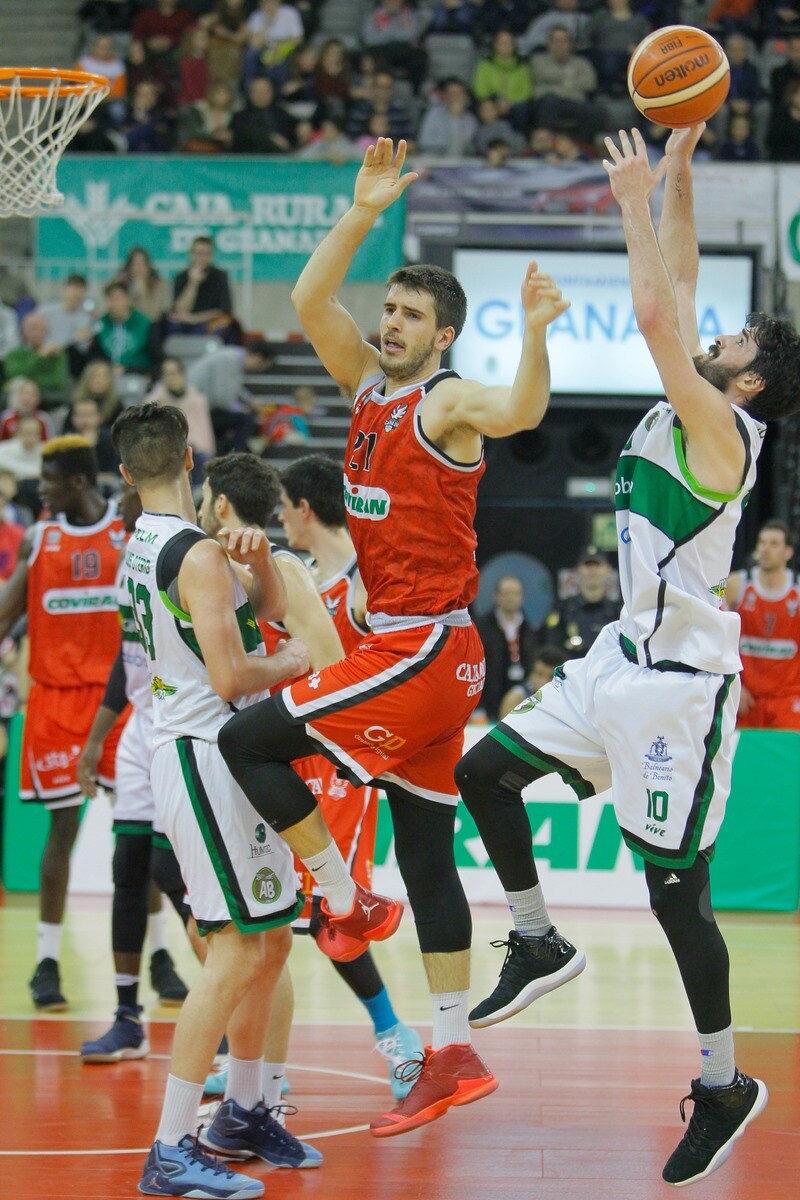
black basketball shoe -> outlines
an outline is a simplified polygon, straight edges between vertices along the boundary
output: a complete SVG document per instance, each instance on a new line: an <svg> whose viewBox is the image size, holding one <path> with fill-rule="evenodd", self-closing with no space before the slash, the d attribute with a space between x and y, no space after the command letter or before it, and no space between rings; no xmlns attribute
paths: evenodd
<svg viewBox="0 0 800 1200"><path fill-rule="evenodd" d="M150 978L152 989L158 993L161 1004L167 1006L177 1006L182 1004L188 995L188 988L178 975L169 952L165 949L160 949L152 954L150 962Z"/></svg>
<svg viewBox="0 0 800 1200"><path fill-rule="evenodd" d="M38 963L33 976L29 982L29 986L36 1009L42 1011L62 1011L68 1009L68 1002L60 990L60 979L58 962L51 958L44 958Z"/></svg>
<svg viewBox="0 0 800 1200"><path fill-rule="evenodd" d="M586 964L585 955L570 943L553 926L541 937L529 937L512 930L507 941L492 941L491 946L508 948L498 983L492 994L471 1011L468 1022L472 1027L481 1028L497 1023L521 1011L536 999L557 988L582 972Z"/></svg>
<svg viewBox="0 0 800 1200"><path fill-rule="evenodd" d="M687 1099L694 1102L694 1110L683 1138L665 1165L662 1176L665 1182L677 1187L684 1186L705 1178L724 1163L732 1151L735 1140L741 1136L748 1124L762 1112L768 1100L768 1090L762 1081L748 1077L737 1069L733 1082L726 1087L710 1088L701 1084L700 1080L692 1080L690 1094L680 1101L681 1118L685 1121L685 1106Z"/></svg>

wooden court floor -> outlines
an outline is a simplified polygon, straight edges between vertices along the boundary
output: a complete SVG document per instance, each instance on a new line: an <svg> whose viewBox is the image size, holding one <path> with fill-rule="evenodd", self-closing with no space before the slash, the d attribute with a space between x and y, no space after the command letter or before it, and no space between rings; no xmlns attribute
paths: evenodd
<svg viewBox="0 0 800 1200"><path fill-rule="evenodd" d="M682 1132L677 1105L698 1070L698 1054L686 1003L662 934L648 913L560 910L553 914L563 932L586 951L589 966L581 977L503 1025L476 1033L476 1044L501 1082L496 1094L403 1137L378 1142L365 1131L371 1117L391 1103L388 1083L360 1008L313 945L298 937L292 957L297 996L297 1021L289 1054L293 1132L314 1142L326 1157L321 1170L295 1173L251 1166L248 1171L264 1179L267 1196L324 1200L655 1200L670 1194L659 1172ZM72 1009L62 1017L34 1017L25 985L33 966L36 914L32 897L9 897L0 906L0 1197L34 1197L46 1200L114 1200L135 1195L142 1162L158 1119L171 1039L171 1015L142 987L151 1022L152 1055L137 1063L85 1067L76 1056L81 1040L104 1029L114 1007L105 900L71 900L61 974ZM796 916L722 915L721 921L731 952L738 1065L768 1081L771 1102L721 1170L691 1191L704 1200L797 1200L800 1174L800 925ZM412 923L406 918L398 934L376 954L399 1013L425 1035L428 1008ZM476 909L473 993L482 996L498 971L503 952L489 949L489 939L506 935L505 917L499 909ZM188 981L197 971L177 921L170 928L170 950Z"/></svg>

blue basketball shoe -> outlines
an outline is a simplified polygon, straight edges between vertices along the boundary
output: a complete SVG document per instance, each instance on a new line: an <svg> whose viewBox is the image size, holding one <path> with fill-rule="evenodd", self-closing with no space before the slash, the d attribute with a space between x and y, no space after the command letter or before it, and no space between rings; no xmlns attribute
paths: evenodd
<svg viewBox="0 0 800 1200"><path fill-rule="evenodd" d="M234 1152L248 1152L276 1167L299 1168L318 1168L324 1159L321 1153L313 1147L294 1138L262 1103L250 1110L245 1109L229 1099L222 1103L210 1127L206 1130L203 1140L204 1144L223 1153Z"/></svg>
<svg viewBox="0 0 800 1200"><path fill-rule="evenodd" d="M408 1080L398 1077L397 1070L402 1064L415 1059L422 1063L424 1055L422 1042L417 1032L400 1020L396 1025L381 1034L376 1043L375 1050L383 1056L389 1064L389 1078L393 1097L397 1100L402 1100L407 1096L413 1085L413 1080Z"/></svg>
<svg viewBox="0 0 800 1200"><path fill-rule="evenodd" d="M150 1150L138 1188L141 1193L155 1196L192 1197L202 1200L252 1200L263 1195L265 1186L259 1181L234 1172L225 1167L213 1156L202 1149L195 1138L185 1134L177 1148L156 1141Z"/></svg>
<svg viewBox="0 0 800 1200"><path fill-rule="evenodd" d="M150 1046L141 1018L142 1006L133 1007L121 1006L116 1010L114 1022L110 1029L98 1039L86 1041L81 1045L80 1056L84 1063L107 1063L144 1058L148 1054Z"/></svg>

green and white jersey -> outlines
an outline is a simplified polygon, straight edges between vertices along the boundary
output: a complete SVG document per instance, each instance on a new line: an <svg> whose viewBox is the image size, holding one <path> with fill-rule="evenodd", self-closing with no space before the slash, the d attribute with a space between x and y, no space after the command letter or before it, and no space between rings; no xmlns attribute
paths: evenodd
<svg viewBox="0 0 800 1200"><path fill-rule="evenodd" d="M122 655L125 678L125 692L127 699L134 709L152 722L152 692L147 655L133 610L132 590L123 561L118 569L116 585L122 637Z"/></svg>
<svg viewBox="0 0 800 1200"><path fill-rule="evenodd" d="M717 674L728 674L742 670L738 649L740 622L737 614L721 610L737 527L756 478L756 463L766 427L739 408L733 409L746 454L742 486L733 496L714 492L700 485L687 466L681 421L668 402L656 404L636 427L620 457L616 474L615 497L621 591L624 603L621 616L621 631L627 653L643 667L669 667L677 664Z"/></svg>
<svg viewBox="0 0 800 1200"><path fill-rule="evenodd" d="M144 512L137 522L126 552L125 565L132 608L147 656L153 697L154 747L181 737L189 737L215 743L220 729L236 710L266 697L267 692L252 695L230 704L219 697L211 685L189 614L182 610L178 593L178 574L185 555L194 544L206 536L195 526L176 516ZM259 626L244 588L235 577L234 596L237 619L244 647L248 654L264 656L265 650Z"/></svg>

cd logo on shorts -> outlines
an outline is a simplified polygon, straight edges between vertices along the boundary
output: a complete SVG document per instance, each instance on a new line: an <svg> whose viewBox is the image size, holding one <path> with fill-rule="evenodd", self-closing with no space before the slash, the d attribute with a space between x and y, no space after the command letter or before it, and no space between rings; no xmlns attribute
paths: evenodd
<svg viewBox="0 0 800 1200"><path fill-rule="evenodd" d="M263 904L273 904L281 895L281 885L274 871L268 867L262 867L255 875L252 886L252 894L257 902Z"/></svg>
<svg viewBox="0 0 800 1200"><path fill-rule="evenodd" d="M376 725L367 728L361 733L355 734L355 740L369 746L382 757L387 757L385 751L396 750L406 744L406 739L394 734L386 728Z"/></svg>

